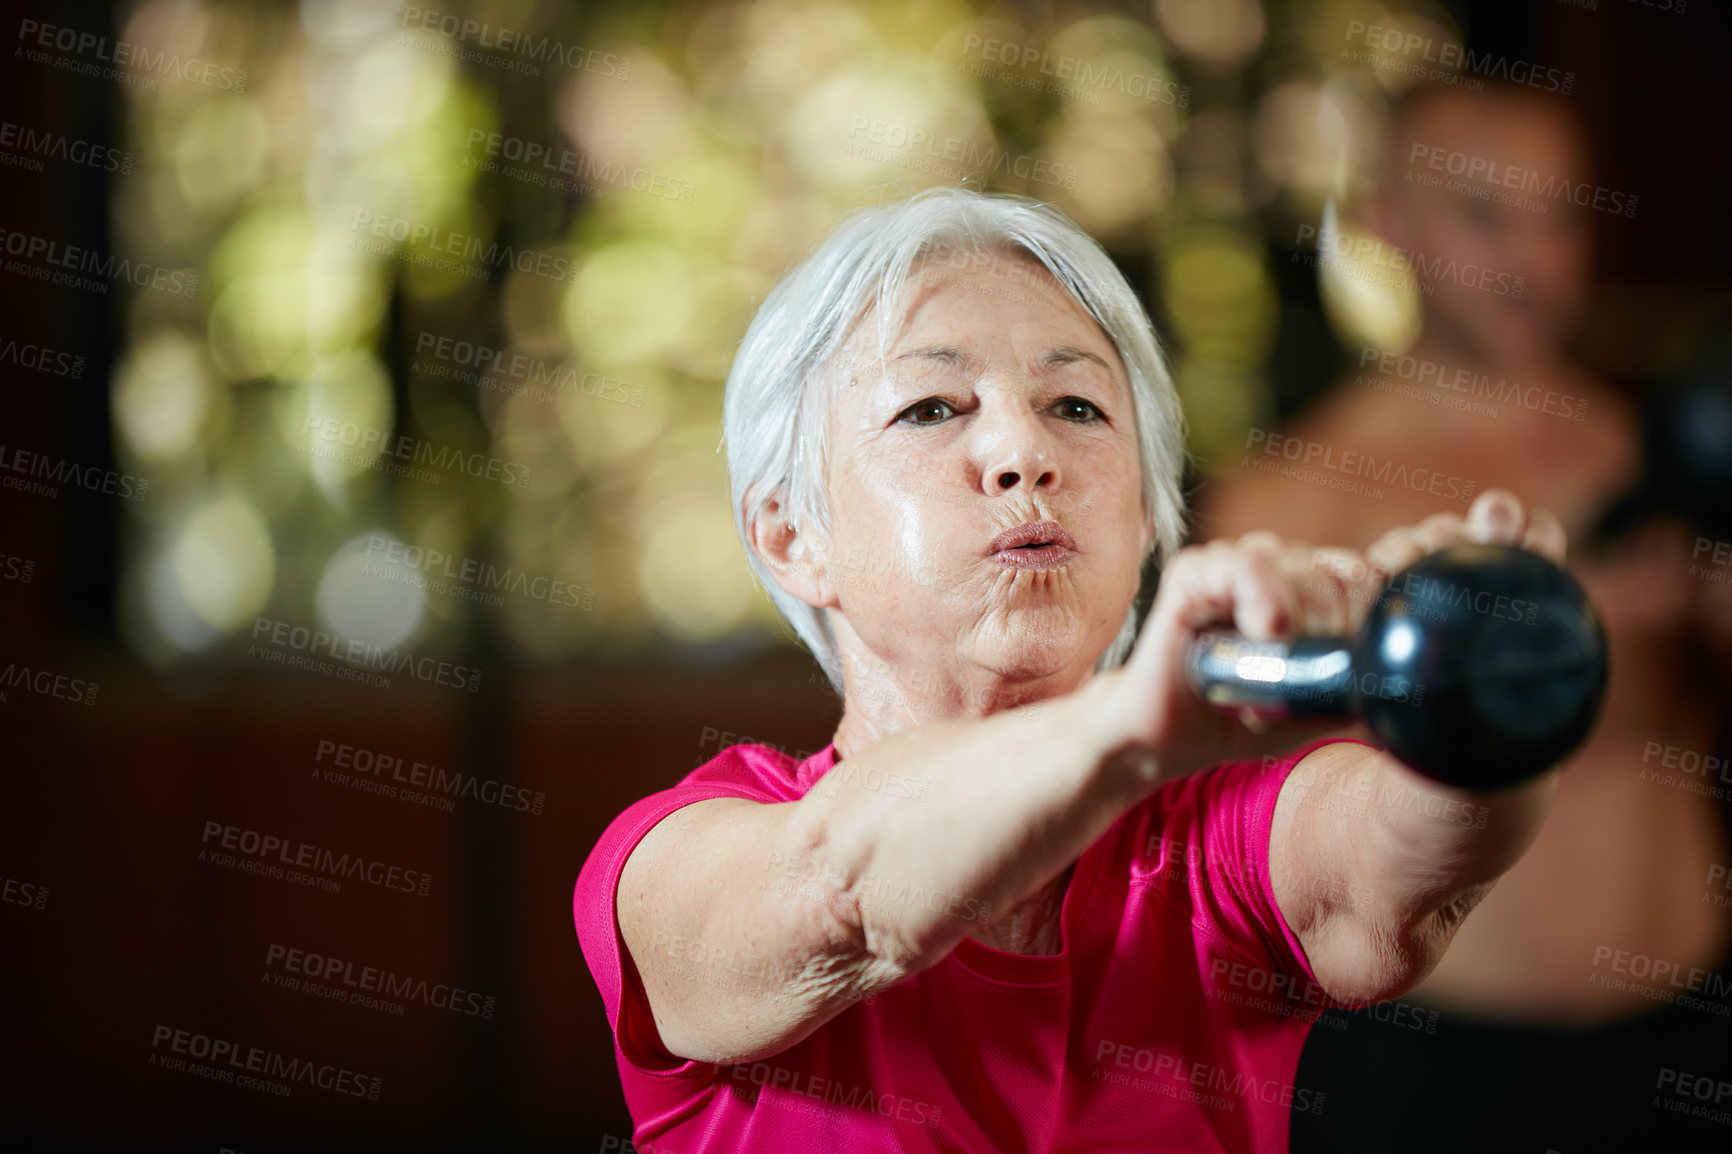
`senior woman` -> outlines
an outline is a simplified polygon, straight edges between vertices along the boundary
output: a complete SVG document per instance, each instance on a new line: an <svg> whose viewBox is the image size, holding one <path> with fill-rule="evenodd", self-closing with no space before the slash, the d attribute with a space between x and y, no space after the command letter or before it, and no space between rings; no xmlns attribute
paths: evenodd
<svg viewBox="0 0 1732 1154"><path fill-rule="evenodd" d="M1102 249L1054 209L1026 200L944 189L853 216L769 295L748 332L728 382L723 418L735 509L751 566L844 698L832 745L800 763L766 746L737 746L616 818L589 856L574 890L575 928L608 1012L639 1151L1285 1151L1289 1110L1327 1110L1323 1096L1292 1083L1302 1042L1320 1008L1386 1000L1411 988L1436 964L1459 922L1533 839L1555 789L1555 772L1494 795L1438 787L1369 745L1262 732L1204 707L1185 687L1181 657L1200 630L1229 625L1257 638L1348 629L1372 599L1309 546L1259 534L1182 551L1182 418L1147 315ZM1489 492L1468 510L1393 532L1339 570L1374 578L1463 539L1519 544L1562 560L1564 539L1556 519ZM1150 553L1165 563L1157 597L1138 636L1134 600Z"/></svg>

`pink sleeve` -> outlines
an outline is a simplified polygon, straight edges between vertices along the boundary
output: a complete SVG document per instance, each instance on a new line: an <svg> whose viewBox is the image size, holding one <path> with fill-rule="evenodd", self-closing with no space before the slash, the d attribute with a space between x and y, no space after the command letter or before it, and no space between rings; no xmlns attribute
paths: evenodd
<svg viewBox="0 0 1732 1154"><path fill-rule="evenodd" d="M626 809L607 827L580 871L573 893L573 917L581 948L604 1003L619 1054L634 1066L650 1074L674 1075L689 1071L700 1063L673 1058L663 1050L641 982L618 929L616 892L627 859L652 827L680 808L706 799L729 797L768 802L780 799L748 796L749 787L712 783L681 785L646 797Z"/></svg>
<svg viewBox="0 0 1732 1154"><path fill-rule="evenodd" d="M1202 848L1202 863L1193 883L1194 909L1209 922L1214 934L1235 951L1278 972L1305 979L1322 994L1299 939L1276 902L1270 863L1270 838L1276 805L1288 776L1301 759L1322 746L1349 739L1326 738L1301 746L1278 759L1228 763L1196 776L1186 785L1196 785L1194 819L1200 826L1194 836Z"/></svg>

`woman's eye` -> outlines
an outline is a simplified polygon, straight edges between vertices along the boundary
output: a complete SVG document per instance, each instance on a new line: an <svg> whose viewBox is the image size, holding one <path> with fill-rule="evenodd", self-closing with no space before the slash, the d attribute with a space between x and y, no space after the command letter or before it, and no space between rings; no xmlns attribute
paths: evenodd
<svg viewBox="0 0 1732 1154"><path fill-rule="evenodd" d="M899 415L898 420L917 425L927 425L939 423L955 412L949 404L936 398L927 398L915 403Z"/></svg>
<svg viewBox="0 0 1732 1154"><path fill-rule="evenodd" d="M1073 421L1084 422L1100 419L1104 416L1099 408L1089 401L1074 397L1067 397L1057 402L1054 407L1054 412L1062 418Z"/></svg>

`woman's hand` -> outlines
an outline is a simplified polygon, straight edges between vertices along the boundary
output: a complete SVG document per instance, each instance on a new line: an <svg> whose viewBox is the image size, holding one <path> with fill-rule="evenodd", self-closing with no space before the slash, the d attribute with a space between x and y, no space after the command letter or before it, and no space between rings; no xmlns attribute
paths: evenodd
<svg viewBox="0 0 1732 1154"><path fill-rule="evenodd" d="M1389 531L1363 552L1284 541L1269 532L1253 532L1233 541L1218 541L1181 550L1165 568L1156 599L1129 661L1112 675L1114 706L1127 728L1126 743L1140 754L1157 758L1162 778L1225 760L1276 752L1336 723L1284 723L1272 726L1220 712L1204 703L1186 683L1184 665L1189 646L1203 631L1233 629L1254 640L1278 640L1303 635L1349 635L1357 631L1391 575L1434 552L1462 543L1517 545L1562 564L1566 538L1559 520L1546 510L1527 511L1513 493L1494 489L1481 493L1465 515L1436 513L1418 524Z"/></svg>

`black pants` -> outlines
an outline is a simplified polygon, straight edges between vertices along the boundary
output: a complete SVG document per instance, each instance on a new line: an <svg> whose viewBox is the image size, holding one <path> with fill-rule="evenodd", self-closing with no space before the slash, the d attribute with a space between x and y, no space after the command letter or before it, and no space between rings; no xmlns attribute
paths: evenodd
<svg viewBox="0 0 1732 1154"><path fill-rule="evenodd" d="M1326 1093L1322 1113L1292 1115L1292 1154L1430 1154L1639 1152L1732 1151L1732 1017L1670 1005L1614 1025L1578 1030L1521 1028L1436 1013L1398 1002L1359 1011L1332 1011L1312 1027L1295 1084ZM1732 1009L1724 999L1712 999L1718 1009Z"/></svg>

